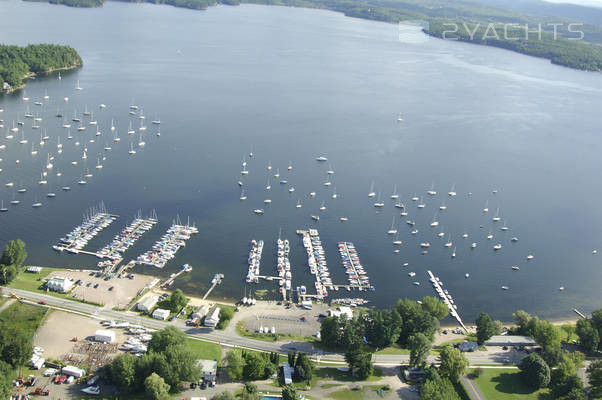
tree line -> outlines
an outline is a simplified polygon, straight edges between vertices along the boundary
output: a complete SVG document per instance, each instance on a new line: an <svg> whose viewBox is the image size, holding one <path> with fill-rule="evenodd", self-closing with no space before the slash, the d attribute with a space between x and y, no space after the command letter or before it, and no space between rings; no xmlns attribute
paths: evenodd
<svg viewBox="0 0 602 400"><path fill-rule="evenodd" d="M0 284L8 284L14 280L21 270L24 262L27 257L27 253L25 247L25 243L20 239L18 239L9 241L7 245L4 247L2 255L0 258Z"/></svg>
<svg viewBox="0 0 602 400"><path fill-rule="evenodd" d="M23 47L11 45L0 45L0 90L4 88L4 83L8 84L12 89L17 88L23 85L25 77L32 73L37 74L49 72L56 69L73 68L82 65L82 60L76 50L69 46L46 44L37 44Z"/></svg>

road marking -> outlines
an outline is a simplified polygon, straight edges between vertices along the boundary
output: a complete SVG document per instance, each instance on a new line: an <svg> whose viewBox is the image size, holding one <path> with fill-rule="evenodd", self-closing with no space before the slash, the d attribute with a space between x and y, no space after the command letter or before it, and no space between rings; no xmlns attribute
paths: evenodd
<svg viewBox="0 0 602 400"><path fill-rule="evenodd" d="M478 389L475 387L471 379L470 378L466 378L466 379L471 387L471 388L476 396L478 400L481 400Z"/></svg>

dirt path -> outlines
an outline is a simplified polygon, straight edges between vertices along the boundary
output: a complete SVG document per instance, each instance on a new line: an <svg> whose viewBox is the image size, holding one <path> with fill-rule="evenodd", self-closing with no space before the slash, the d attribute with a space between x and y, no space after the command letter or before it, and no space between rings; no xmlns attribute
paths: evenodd
<svg viewBox="0 0 602 400"><path fill-rule="evenodd" d="M4 311L7 308L16 301L14 300L16 299L12 298L8 300L1 306L0 307L0 312Z"/></svg>

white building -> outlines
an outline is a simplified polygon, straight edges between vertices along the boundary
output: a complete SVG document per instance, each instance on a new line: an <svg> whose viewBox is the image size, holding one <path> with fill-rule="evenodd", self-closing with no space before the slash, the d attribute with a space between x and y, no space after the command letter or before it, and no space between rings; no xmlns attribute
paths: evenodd
<svg viewBox="0 0 602 400"><path fill-rule="evenodd" d="M204 325L210 327L214 327L218 324L220 319L219 320L220 311L221 311L220 307L215 307L206 317L204 323Z"/></svg>
<svg viewBox="0 0 602 400"><path fill-rule="evenodd" d="M114 331L104 330L97 330L95 333L95 341L106 343L113 343L115 340L115 333Z"/></svg>
<svg viewBox="0 0 602 400"><path fill-rule="evenodd" d="M496 335L492 337L487 341L485 343L486 346L535 346L536 344L533 338L527 336L509 335Z"/></svg>
<svg viewBox="0 0 602 400"><path fill-rule="evenodd" d="M156 319L165 320L169 317L170 313L170 311L165 309L158 308L152 313L152 317Z"/></svg>
<svg viewBox="0 0 602 400"><path fill-rule="evenodd" d="M50 279L46 284L46 286L49 290L64 293L69 291L75 283L71 279L57 276Z"/></svg>
<svg viewBox="0 0 602 400"><path fill-rule="evenodd" d="M203 375L203 379L207 382L213 382L216 380L217 366L217 361L213 360L198 360L197 363L201 370Z"/></svg>
<svg viewBox="0 0 602 400"><path fill-rule="evenodd" d="M294 370L294 368L290 366L288 362L283 362L283 367L282 365L283 370L284 380L285 385L293 384L292 383L292 374Z"/></svg>
<svg viewBox="0 0 602 400"><path fill-rule="evenodd" d="M342 307L338 307L334 310L328 310L329 316L343 317L344 318L350 321L353 317L353 312L351 308L346 306L340 306Z"/></svg>
<svg viewBox="0 0 602 400"><path fill-rule="evenodd" d="M191 319L196 320L196 319L200 319L206 316L209 310L209 307L206 305L201 305L196 311L192 313Z"/></svg>
<svg viewBox="0 0 602 400"><path fill-rule="evenodd" d="M147 296L142 299L142 300L138 302L137 306L137 310L147 312L151 310L157 303L159 298L158 296Z"/></svg>
<svg viewBox="0 0 602 400"><path fill-rule="evenodd" d="M77 378L79 378L85 375L85 370L78 368L74 366L66 366L62 368L61 372L66 375L73 376Z"/></svg>
<svg viewBox="0 0 602 400"><path fill-rule="evenodd" d="M36 266L29 266L28 268L27 266L26 272L33 273L40 273L42 271L42 267Z"/></svg>

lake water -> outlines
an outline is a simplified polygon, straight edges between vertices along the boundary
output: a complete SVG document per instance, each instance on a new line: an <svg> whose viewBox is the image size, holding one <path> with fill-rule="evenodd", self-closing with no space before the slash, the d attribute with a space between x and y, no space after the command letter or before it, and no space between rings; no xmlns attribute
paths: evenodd
<svg viewBox="0 0 602 400"><path fill-rule="evenodd" d="M496 49L433 39L419 45L399 42L397 25L354 19L326 11L262 6L214 7L202 12L162 6L109 2L101 9L80 9L10 0L0 2L2 43L20 44L49 42L73 45L82 56L84 68L29 82L26 91L31 100L23 102L23 92L0 98L6 127L23 118L27 106L43 117L42 126L52 138L32 157L31 142L38 148L40 134L27 119L23 132L30 143L19 145L21 131L11 140L0 139L8 148L0 151L0 198L11 211L0 215L0 243L18 237L26 241L31 265L95 266L97 258L54 253L50 246L80 222L85 209L103 200L110 211L122 217L89 244L88 250L101 249L140 209L145 215L155 208L161 222L126 253L126 261L148 250L178 215L195 223L201 230L164 270L138 266L136 271L167 276L187 261L195 270L174 283L192 295L204 294L214 273L223 272L226 280L212 293L216 298L241 299L250 239L265 240L262 274L275 271L274 247L279 232L292 243L293 285L313 285L297 229L318 227L334 283L347 283L336 247L337 241L352 241L377 291L361 294L377 306L390 306L400 297L416 299L433 294L426 272L428 268L441 278L456 300L461 315L469 322L482 310L506 321L517 308L549 318L571 317L574 306L585 313L601 306L602 255L591 251L602 247L601 124L602 76L551 65L546 61ZM93 126L69 141L61 120L54 117L58 108L70 119L75 109L81 114L86 106L93 111L103 135L95 138ZM130 118L128 104L141 105L147 117L146 146L130 157L127 150L141 139L126 133ZM48 152L56 156L48 188L37 185ZM399 223L400 254L394 254L393 237L386 235L394 215ZM401 218L390 197L395 185L410 215ZM377 211L368 193L372 181L387 206ZM288 187L273 180L271 193L266 195L265 184L278 167ZM256 156L248 161L249 176L240 177L242 158L252 150ZM440 239L429 225L436 214L446 237ZM107 143L111 145L102 170L93 168ZM252 214L268 196L273 200L262 217ZM113 117L122 142L113 144L109 128ZM87 167L94 175L84 187L76 184ZM237 180L243 179L248 200L241 203ZM323 186L330 166L335 170L331 188ZM411 235L405 219L415 220L418 235ZM51 98L41 107L32 104L47 92ZM348 297L359 292L331 291L332 297ZM421 255L420 242L431 241L429 254ZM425 200L424 210L410 199L416 194ZM161 118L161 137L149 120ZM265 282L253 287L277 290L276 284ZM59 134L64 147L61 156L55 151ZM14 196L22 200L19 206L6 205ZM37 198L45 204L37 210L30 206ZM314 161L320 154L329 157L327 164ZM54 200L44 197L50 189L58 193ZM24 195L15 193L21 184L29 189ZM88 148L88 160L81 160L83 146ZM453 184L458 195L453 198L447 195ZM501 222L491 222L499 207ZM449 233L454 246L444 248ZM319 223L312 222L311 214L321 215ZM438 195L426 194L433 184ZM84 91L74 90L78 79ZM437 211L444 200L448 210ZM488 200L489 214L481 211ZM68 183L71 192L59 190ZM318 210L323 200L328 210ZM405 122L396 122L400 112ZM335 189L340 198L330 198Z"/></svg>

